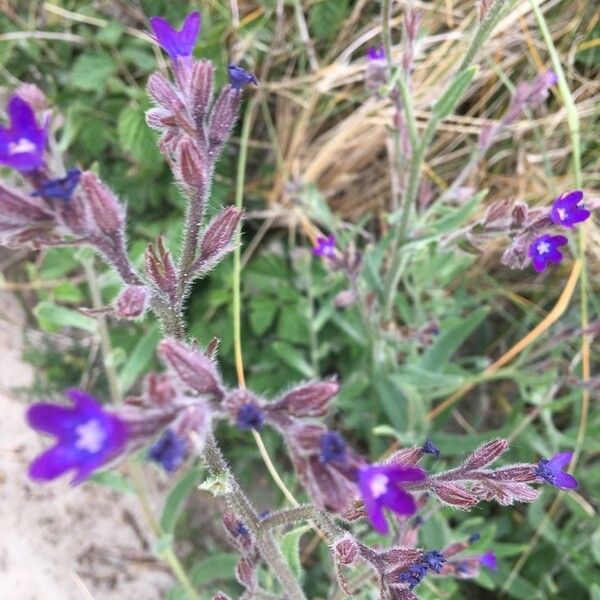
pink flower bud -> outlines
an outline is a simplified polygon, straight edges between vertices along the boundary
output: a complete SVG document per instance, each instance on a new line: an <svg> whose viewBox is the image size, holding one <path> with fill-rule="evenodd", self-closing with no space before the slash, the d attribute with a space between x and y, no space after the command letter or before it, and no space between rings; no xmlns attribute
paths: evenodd
<svg viewBox="0 0 600 600"><path fill-rule="evenodd" d="M186 386L199 394L211 394L221 397L223 392L218 374L214 365L200 350L171 338L166 338L159 343L158 351L161 357L175 372Z"/></svg>
<svg viewBox="0 0 600 600"><path fill-rule="evenodd" d="M339 384L333 380L328 381L323 381L313 382L294 388L282 396L273 406L274 409L286 411L296 417L318 417L326 415L328 411L328 406L333 397L339 392Z"/></svg>
<svg viewBox="0 0 600 600"><path fill-rule="evenodd" d="M84 192L90 212L95 224L100 231L110 237L116 234L122 235L124 224L124 210L110 190L106 187L94 173L88 171L81 173L80 185Z"/></svg>
<svg viewBox="0 0 600 600"><path fill-rule="evenodd" d="M250 589L255 589L257 581L257 565L255 559L248 557L242 557L238 562L235 569L236 579L244 586Z"/></svg>
<svg viewBox="0 0 600 600"><path fill-rule="evenodd" d="M227 595L222 592L218 592L213 598L212 600L230 600L230 599Z"/></svg>
<svg viewBox="0 0 600 600"><path fill-rule="evenodd" d="M447 559L466 550L471 545L467 542L457 542L449 545L445 547L442 551L442 553Z"/></svg>
<svg viewBox="0 0 600 600"><path fill-rule="evenodd" d="M177 147L176 174L182 183L200 196L206 188L207 184L207 163L199 147L195 142L188 138L184 138Z"/></svg>
<svg viewBox="0 0 600 600"><path fill-rule="evenodd" d="M385 460L385 464L396 464L408 466L417 464L417 463L422 457L424 453L422 447L413 447L402 449L395 452Z"/></svg>
<svg viewBox="0 0 600 600"><path fill-rule="evenodd" d="M211 114L208 135L211 154L217 154L228 139L238 116L238 112L242 97L242 91L234 88L230 85L226 85L216 101Z"/></svg>
<svg viewBox="0 0 600 600"><path fill-rule="evenodd" d="M334 305L338 308L346 308L352 305L356 302L357 298L355 291L351 289L341 290L335 297L334 300Z"/></svg>
<svg viewBox="0 0 600 600"><path fill-rule="evenodd" d="M48 107L48 103L47 98L40 88L33 84L29 83L25 83L20 85L14 90L14 94L18 96L27 102L35 112L40 112L44 110Z"/></svg>
<svg viewBox="0 0 600 600"><path fill-rule="evenodd" d="M349 565L355 561L359 553L359 546L355 538L350 535L346 535L333 544L333 550L335 558L340 564Z"/></svg>
<svg viewBox="0 0 600 600"><path fill-rule="evenodd" d="M162 132L167 128L176 126L177 124L176 120L172 113L164 108L157 107L148 110L145 114L146 124L157 131Z"/></svg>
<svg viewBox="0 0 600 600"><path fill-rule="evenodd" d="M180 413L177 422L174 427L177 434L187 439L190 443L196 453L199 454L203 451L207 438L211 431L212 421L212 412L206 401L198 401L193 405L188 407Z"/></svg>
<svg viewBox="0 0 600 600"><path fill-rule="evenodd" d="M250 549L253 545L253 541L249 531L246 527L243 522L238 519L232 512L225 512L222 516L223 523L229 535L231 541L240 551L244 552Z"/></svg>
<svg viewBox="0 0 600 600"><path fill-rule="evenodd" d="M144 314L147 307L148 299L148 289L144 286L132 285L125 288L118 297L115 302L114 309L116 316L123 318L137 318Z"/></svg>
<svg viewBox="0 0 600 600"><path fill-rule="evenodd" d="M440 500L447 504L463 510L467 510L478 502L477 497L469 493L464 487L456 485L452 483L443 481L436 481L433 486L433 490Z"/></svg>
<svg viewBox="0 0 600 600"><path fill-rule="evenodd" d="M190 93L192 101L193 111L193 115L197 125L199 126L204 123L209 110L212 99L213 91L213 66L211 62L206 60L202 60L194 63L190 81Z"/></svg>
<svg viewBox="0 0 600 600"><path fill-rule="evenodd" d="M463 464L462 468L467 471L478 469L484 467L493 462L508 450L509 444L507 440L499 438L484 444L475 450L466 460Z"/></svg>
<svg viewBox="0 0 600 600"><path fill-rule="evenodd" d="M486 476L496 481L523 482L527 483L537 481L536 472L536 465L530 464L521 464L504 467L490 472L485 472Z"/></svg>
<svg viewBox="0 0 600 600"><path fill-rule="evenodd" d="M177 291L177 273L169 253L165 248L163 239L159 237L156 244L156 251L153 246L149 244L146 251L145 258L146 271L152 282L156 285L158 289L167 294L169 298L174 299Z"/></svg>
<svg viewBox="0 0 600 600"><path fill-rule="evenodd" d="M243 213L237 208L233 206L229 206L219 212L207 226L202 236L200 247L200 255L198 259L192 267L192 270L198 272L207 272L217 264L219 260L235 247L234 236Z"/></svg>
<svg viewBox="0 0 600 600"><path fill-rule="evenodd" d="M151 405L160 406L168 406L173 403L177 396L177 392L170 375L166 373L159 374L155 373L149 373L144 380L144 389L145 395Z"/></svg>
<svg viewBox="0 0 600 600"><path fill-rule="evenodd" d="M147 90L158 105L176 115L184 112L184 106L175 89L172 84L159 73L154 73L150 75L147 84Z"/></svg>

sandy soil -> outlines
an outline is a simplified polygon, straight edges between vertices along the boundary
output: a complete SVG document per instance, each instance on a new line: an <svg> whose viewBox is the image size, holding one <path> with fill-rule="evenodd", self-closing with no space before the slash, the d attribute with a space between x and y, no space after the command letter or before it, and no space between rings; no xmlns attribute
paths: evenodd
<svg viewBox="0 0 600 600"><path fill-rule="evenodd" d="M31 483L26 476L27 463L48 443L26 426L23 417L26 404L16 396L12 388L27 385L32 375L30 368L19 360L22 321L17 302L2 292L0 299L0 599L5 600L112 600L132 598L139 600L163 599L174 581L163 565L154 559L144 520L136 499L93 484L71 488L66 480L44 485Z"/></svg>

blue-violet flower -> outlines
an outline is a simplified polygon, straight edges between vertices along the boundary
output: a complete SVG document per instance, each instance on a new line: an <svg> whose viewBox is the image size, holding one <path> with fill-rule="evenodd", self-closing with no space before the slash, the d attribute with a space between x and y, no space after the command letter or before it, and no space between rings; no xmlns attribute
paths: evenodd
<svg viewBox="0 0 600 600"><path fill-rule="evenodd" d="M37 123L34 111L28 103L17 95L12 95L8 102L7 111L10 122L8 129L0 126L0 163L22 172L34 170L42 166L43 162L43 154L46 143L46 129Z"/></svg>
<svg viewBox="0 0 600 600"><path fill-rule="evenodd" d="M368 61L372 62L373 61L381 61L386 59L384 47L376 48L372 47L367 50L366 56Z"/></svg>
<svg viewBox="0 0 600 600"><path fill-rule="evenodd" d="M47 481L57 478L69 470L76 471L72 484L79 483L122 452L128 439L127 425L115 415L105 410L94 397L82 390L70 389L65 393L74 404L72 408L48 403L36 403L27 410L27 420L33 428L43 433L54 435L57 439L56 444L37 457L29 466L29 476L33 479Z"/></svg>
<svg viewBox="0 0 600 600"><path fill-rule="evenodd" d="M481 555L479 560L480 564L491 570L497 570L497 556L493 551L489 550L482 555Z"/></svg>
<svg viewBox="0 0 600 600"><path fill-rule="evenodd" d="M238 90L242 89L249 84L258 85L258 81L255 75L238 66L233 64L229 64L228 68L229 80L232 87Z"/></svg>
<svg viewBox="0 0 600 600"><path fill-rule="evenodd" d="M70 200L79 182L81 171L77 168L69 168L65 177L46 181L40 185L38 189L31 193L32 196L40 196L48 198L64 200L66 201Z"/></svg>
<svg viewBox="0 0 600 600"><path fill-rule="evenodd" d="M256 403L250 402L242 405L239 409L237 414L236 423L239 430L249 430L254 429L258 431L262 428L265 418L262 410Z"/></svg>
<svg viewBox="0 0 600 600"><path fill-rule="evenodd" d="M576 190L562 195L555 199L551 209L550 216L552 221L557 225L561 225L568 228L572 228L576 224L584 221L590 217L591 213L583 206L583 191Z"/></svg>
<svg viewBox="0 0 600 600"><path fill-rule="evenodd" d="M431 440L432 439L427 438L422 448L423 453L434 455L436 459L440 459L440 451Z"/></svg>
<svg viewBox="0 0 600 600"><path fill-rule="evenodd" d="M567 244L568 240L565 236L559 235L552 235L544 234L533 241L529 248L529 253L534 269L539 272L543 272L550 263L559 264L562 260L563 256L559 248Z"/></svg>
<svg viewBox="0 0 600 600"><path fill-rule="evenodd" d="M578 485L577 479L563 470L571 462L573 455L572 451L564 451L554 455L551 459L541 459L534 473L555 487L562 489L575 489Z"/></svg>
<svg viewBox="0 0 600 600"><path fill-rule="evenodd" d="M426 552L423 556L423 561L426 566L431 570L437 573L440 573L446 560L446 559L441 552L436 550Z"/></svg>
<svg viewBox="0 0 600 600"><path fill-rule="evenodd" d="M180 466L187 456L188 450L188 446L186 440L182 437L176 434L171 428L165 430L159 438L148 450L148 459L161 465L166 472L174 472Z"/></svg>
<svg viewBox="0 0 600 600"><path fill-rule="evenodd" d="M384 507L402 515L410 515L415 513L417 508L415 501L411 495L403 489L402 484L419 481L423 481L426 477L426 473L418 467L407 467L396 464L385 465L380 464L362 467L358 473L358 483L361 496L364 502L365 509L371 523L376 530L382 534L387 534L388 526L384 513Z"/></svg>
<svg viewBox="0 0 600 600"><path fill-rule="evenodd" d="M327 238L319 237L316 244L313 248L313 255L324 258L335 258L335 247L336 239L334 235L329 235Z"/></svg>
<svg viewBox="0 0 600 600"><path fill-rule="evenodd" d="M345 463L347 456L347 451L346 442L340 434L334 431L329 431L321 436L321 449L320 458L321 462L328 463L332 462Z"/></svg>
<svg viewBox="0 0 600 600"><path fill-rule="evenodd" d="M427 565L422 562L418 562L410 567L406 570L400 573L399 578L399 582L407 584L411 590L415 587L420 583L427 573Z"/></svg>
<svg viewBox="0 0 600 600"><path fill-rule="evenodd" d="M201 21L201 17L199 12L192 12L186 18L182 26L181 30L175 30L166 19L156 16L150 18L150 23L157 41L172 59L179 57L188 57L192 55L200 31Z"/></svg>

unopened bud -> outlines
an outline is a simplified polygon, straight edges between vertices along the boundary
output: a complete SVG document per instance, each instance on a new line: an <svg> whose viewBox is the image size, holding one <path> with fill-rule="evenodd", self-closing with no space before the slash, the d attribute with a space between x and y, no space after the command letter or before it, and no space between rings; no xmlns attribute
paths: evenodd
<svg viewBox="0 0 600 600"><path fill-rule="evenodd" d="M39 112L42 111L48 107L48 103L47 98L40 88L33 84L29 83L25 83L20 85L14 90L14 94L26 101L35 112Z"/></svg>
<svg viewBox="0 0 600 600"><path fill-rule="evenodd" d="M501 481L522 482L526 483L530 482L534 482L537 480L536 473L536 465L530 464L522 464L518 465L514 465L501 468L491 472L487 472L487 476L495 481Z"/></svg>
<svg viewBox="0 0 600 600"><path fill-rule="evenodd" d="M523 202L516 202L513 207L511 214L512 218L512 227L517 228L521 228L525 223L528 217L528 205Z"/></svg>
<svg viewBox="0 0 600 600"><path fill-rule="evenodd" d="M207 165L198 145L188 138L184 138L177 147L177 173L183 184L200 194L206 188L207 182Z"/></svg>
<svg viewBox="0 0 600 600"><path fill-rule="evenodd" d="M479 20L482 21L487 15L494 1L495 0L479 0L478 9L479 7L478 14Z"/></svg>
<svg viewBox="0 0 600 600"><path fill-rule="evenodd" d="M226 254L234 249L234 236L243 213L241 210L233 206L229 206L218 213L218 214L207 226L202 237L200 251L200 255L191 270L205 272L209 270Z"/></svg>
<svg viewBox="0 0 600 600"><path fill-rule="evenodd" d="M170 406L178 395L169 374L165 373L160 374L154 373L149 373L144 380L144 387L145 395L150 404L160 407Z"/></svg>
<svg viewBox="0 0 600 600"><path fill-rule="evenodd" d="M177 374L182 381L192 390L200 394L213 394L219 396L223 393L218 374L213 363L197 349L193 348L186 344L170 338L166 338L159 345L158 350L161 357Z"/></svg>
<svg viewBox="0 0 600 600"><path fill-rule="evenodd" d="M218 153L231 134L232 130L237 119L239 109L242 97L242 91L234 88L230 85L226 85L223 89L215 103L214 107L211 114L208 136L211 153Z"/></svg>
<svg viewBox="0 0 600 600"><path fill-rule="evenodd" d="M498 438L482 445L469 456L463 464L462 468L467 471L481 468L493 462L508 450L509 444L507 440L500 438Z"/></svg>
<svg viewBox="0 0 600 600"><path fill-rule="evenodd" d="M148 300L148 289L144 286L132 285L125 288L118 297L115 302L114 309L115 314L119 317L129 319L140 317L146 311Z"/></svg>
<svg viewBox="0 0 600 600"><path fill-rule="evenodd" d="M81 174L80 181L80 185L85 194L88 206L96 226L105 234L111 238L116 234L123 234L124 220L124 211L117 199L112 193L100 180L94 173L87 171Z"/></svg>
<svg viewBox="0 0 600 600"><path fill-rule="evenodd" d="M339 384L334 380L311 383L296 387L285 394L274 405L272 408L289 412L292 416L299 417L318 417L323 416L327 413L329 404L332 399L339 391Z"/></svg>
<svg viewBox="0 0 600 600"><path fill-rule="evenodd" d="M395 452L385 460L386 464L397 464L406 466L415 465L422 457L424 453L423 447L413 447L402 449Z"/></svg>
<svg viewBox="0 0 600 600"><path fill-rule="evenodd" d="M195 453L199 455L203 450L207 439L211 429L212 421L212 415L207 402L197 401L193 406L189 406L181 413L175 426L177 433L188 440Z"/></svg>
<svg viewBox="0 0 600 600"><path fill-rule="evenodd" d="M354 537L347 535L336 541L333 545L333 549L336 560L341 564L346 565L352 564L358 556L359 552L359 547L358 543Z"/></svg>
<svg viewBox="0 0 600 600"><path fill-rule="evenodd" d="M177 124L176 120L171 112L161 107L155 107L145 112L145 119L148 126L157 131L162 132L168 127L173 127Z"/></svg>
<svg viewBox="0 0 600 600"><path fill-rule="evenodd" d="M442 502L463 510L466 510L476 504L478 501L477 497L471 494L464 488L455 484L443 481L439 481L434 483L434 492Z"/></svg>
<svg viewBox="0 0 600 600"><path fill-rule="evenodd" d="M179 97L174 87L164 76L159 73L154 73L150 75L147 84L147 90L158 105L176 115L184 112L184 106L182 101Z"/></svg>
<svg viewBox="0 0 600 600"><path fill-rule="evenodd" d="M202 60L194 63L190 81L191 93L194 118L198 126L202 126L208 113L213 93L213 66L211 62L206 60Z"/></svg>
<svg viewBox="0 0 600 600"><path fill-rule="evenodd" d="M238 562L235 569L236 579L244 586L251 589L256 586L257 568L256 561L249 557L242 557Z"/></svg>
<svg viewBox="0 0 600 600"><path fill-rule="evenodd" d="M146 251L145 258L146 272L154 284L171 298L174 298L177 290L177 273L169 253L165 248L163 239L159 237L156 244L156 249L149 244Z"/></svg>
<svg viewBox="0 0 600 600"><path fill-rule="evenodd" d="M422 20L422 13L411 8L407 7L405 10L404 21L404 27L408 41L414 44L417 39L420 25Z"/></svg>
<svg viewBox="0 0 600 600"><path fill-rule="evenodd" d="M232 512L225 512L222 516L223 523L230 537L233 544L237 546L240 550L245 551L249 549L253 544L252 538L249 531L242 521L236 517Z"/></svg>
<svg viewBox="0 0 600 600"><path fill-rule="evenodd" d="M218 592L213 598L212 600L230 600L230 599L227 595L222 592Z"/></svg>

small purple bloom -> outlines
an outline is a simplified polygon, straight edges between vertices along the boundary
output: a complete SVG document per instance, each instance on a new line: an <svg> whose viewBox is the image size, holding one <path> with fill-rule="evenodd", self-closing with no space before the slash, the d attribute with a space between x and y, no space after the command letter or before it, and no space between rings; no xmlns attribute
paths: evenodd
<svg viewBox="0 0 600 600"><path fill-rule="evenodd" d="M472 534L471 534L468 539L468 543L472 544L473 543L477 542L481 537L480 533L476 532Z"/></svg>
<svg viewBox="0 0 600 600"><path fill-rule="evenodd" d="M584 221L590 217L591 213L583 206L583 191L576 190L562 195L555 200L552 206L550 215L553 222L557 225L561 225L565 227L571 228L576 224Z"/></svg>
<svg viewBox="0 0 600 600"><path fill-rule="evenodd" d="M432 439L427 438L422 448L423 453L434 455L436 459L440 459L440 451L431 440Z"/></svg>
<svg viewBox="0 0 600 600"><path fill-rule="evenodd" d="M30 195L35 196L40 196L48 198L64 200L66 201L70 200L79 182L81 171L77 168L69 168L65 177L46 181L40 185L41 186Z"/></svg>
<svg viewBox="0 0 600 600"><path fill-rule="evenodd" d="M338 433L334 431L329 431L321 436L321 447L320 460L325 463L336 462L341 463L345 463L347 456L347 451L346 444L342 436Z"/></svg>
<svg viewBox="0 0 600 600"><path fill-rule="evenodd" d="M324 258L335 258L335 247L336 239L334 235L329 235L327 238L319 237L316 244L313 248L313 255Z"/></svg>
<svg viewBox="0 0 600 600"><path fill-rule="evenodd" d="M368 49L366 54L368 61L372 62L375 61L381 61L386 59L384 47L376 48L372 47Z"/></svg>
<svg viewBox="0 0 600 600"><path fill-rule="evenodd" d="M564 451L554 455L551 459L541 459L536 469L535 474L555 487L562 489L575 489L578 485L577 479L571 475L562 470L568 466L572 459L573 453L569 451Z"/></svg>
<svg viewBox="0 0 600 600"><path fill-rule="evenodd" d="M8 102L7 111L10 121L9 128L0 127L0 163L20 171L30 171L41 167L43 163L43 154L46 142L46 129L38 125L33 109L27 102L17 95L12 95Z"/></svg>
<svg viewBox="0 0 600 600"><path fill-rule="evenodd" d="M166 429L155 443L148 449L148 459L161 465L166 472L174 472L180 466L187 456L188 450L188 446L186 440L177 434L171 429Z"/></svg>
<svg viewBox="0 0 600 600"><path fill-rule="evenodd" d="M482 555L481 555L479 560L480 564L491 570L497 570L497 556L493 551L489 550Z"/></svg>
<svg viewBox="0 0 600 600"><path fill-rule="evenodd" d="M256 403L250 402L242 405L237 412L236 424L239 430L250 430L254 429L258 431L263 427L265 417L262 410Z"/></svg>
<svg viewBox="0 0 600 600"><path fill-rule="evenodd" d="M258 85L258 81L255 75L238 66L233 64L229 64L228 68L229 80L232 87L238 90L242 89L249 84Z"/></svg>
<svg viewBox="0 0 600 600"><path fill-rule="evenodd" d="M172 59L179 57L188 57L192 55L200 31L201 17L199 12L192 12L186 18L182 26L181 30L174 29L168 21L161 17L155 16L150 18L150 23L157 41Z"/></svg>
<svg viewBox="0 0 600 600"><path fill-rule="evenodd" d="M552 235L544 234L534 240L529 247L529 253L534 269L539 272L543 272L550 263L559 264L562 260L563 256L559 248L567 244L568 240L565 236L559 235Z"/></svg>
<svg viewBox="0 0 600 600"><path fill-rule="evenodd" d="M241 522L238 522L235 528L235 533L239 536L244 536L244 537L249 535L249 531L247 527L240 521Z"/></svg>
<svg viewBox="0 0 600 600"><path fill-rule="evenodd" d="M423 556L423 561L426 566L431 570L437 573L440 573L446 560L442 553L436 550L426 552Z"/></svg>
<svg viewBox="0 0 600 600"><path fill-rule="evenodd" d="M27 410L27 419L30 425L38 431L56 436L57 440L55 445L38 456L29 466L29 475L32 479L46 481L52 480L71 470L76 471L72 484L78 484L122 452L128 439L128 431L125 423L113 414L104 410L94 397L82 390L70 389L65 393L75 405L71 408L48 403L36 403Z"/></svg>
<svg viewBox="0 0 600 600"><path fill-rule="evenodd" d="M399 578L399 582L407 584L411 590L415 587L420 583L427 573L427 565L422 562L418 562L406 570L400 573Z"/></svg>
<svg viewBox="0 0 600 600"><path fill-rule="evenodd" d="M414 498L402 488L402 483L421 481L426 478L426 473L418 467L407 467L396 464L383 465L378 464L362 467L358 473L358 482L361 496L364 502L365 509L373 527L380 533L385 535L388 531L388 526L384 513L384 508L388 508L394 512L403 515L411 515L416 512L417 507Z"/></svg>

